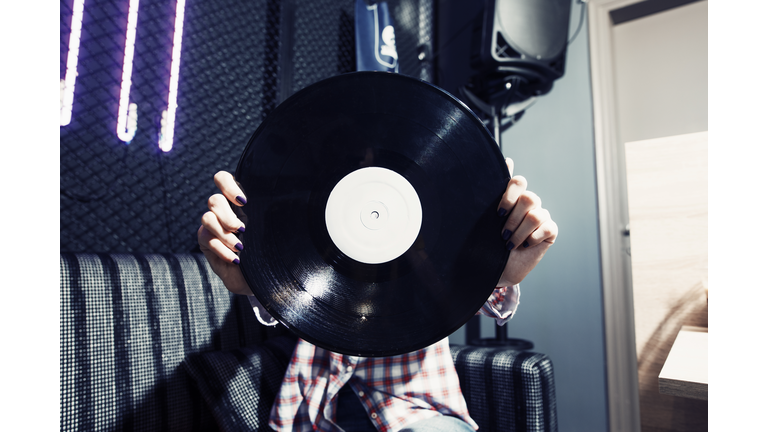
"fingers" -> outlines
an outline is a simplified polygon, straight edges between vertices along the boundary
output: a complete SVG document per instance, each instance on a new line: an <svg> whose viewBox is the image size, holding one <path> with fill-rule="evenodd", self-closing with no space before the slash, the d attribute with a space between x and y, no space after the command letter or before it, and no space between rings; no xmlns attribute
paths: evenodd
<svg viewBox="0 0 768 432"><path fill-rule="evenodd" d="M201 225L198 230L198 244L205 255L209 257L209 261L211 261L210 253L212 253L219 259L225 262L230 263L239 264L239 256L227 246L217 237Z"/></svg>
<svg viewBox="0 0 768 432"><path fill-rule="evenodd" d="M554 243L558 233L558 228L556 223L552 219L549 211L540 207L540 200L538 206L530 207L526 205L527 210L523 216L521 221L518 224L515 220L515 214L511 215L505 224L502 234L503 239L507 242L506 246L508 250L513 250L517 248L528 248L545 242L550 244ZM522 208L522 199L516 210Z"/></svg>
<svg viewBox="0 0 768 432"><path fill-rule="evenodd" d="M516 247L529 248L545 242L551 244L553 244L557 235L557 226L551 218L548 210L539 207L531 210L526 214L522 222L514 232L514 234L510 240ZM509 245L507 247L511 249Z"/></svg>
<svg viewBox="0 0 768 432"><path fill-rule="evenodd" d="M241 233L245 231L245 224L237 216L234 212L228 200L221 194L213 194L208 201L208 207L218 220L217 225L221 227L221 230L229 233L236 232ZM214 233L218 233L218 230L210 230Z"/></svg>
<svg viewBox="0 0 768 432"><path fill-rule="evenodd" d="M247 200L244 193L242 191L238 186L232 174L225 171L220 171L214 175L214 182L218 188L222 191L222 194L226 197L228 201L233 203L238 206L246 204Z"/></svg>
<svg viewBox="0 0 768 432"><path fill-rule="evenodd" d="M547 214L547 218L539 227L534 230L527 240L522 243L523 247L532 247L542 243L553 244L558 234L558 226L551 218L548 211Z"/></svg>
<svg viewBox="0 0 768 432"><path fill-rule="evenodd" d="M502 235L508 241L507 248L511 250L516 246L521 245L523 242L541 223L539 219L541 207L541 200L535 193L528 191L524 191L518 198L516 203L509 215L502 231Z"/></svg>
<svg viewBox="0 0 768 432"><path fill-rule="evenodd" d="M557 226L552 219L548 210L542 208L542 202L539 196L532 192L527 190L527 180L521 176L513 176L509 182L507 189L501 199L498 208L499 217L507 217L501 234L509 251L518 248L527 248L544 242L553 243L557 235ZM512 176L514 166L512 160L507 158L506 162Z"/></svg>
<svg viewBox="0 0 768 432"><path fill-rule="evenodd" d="M497 210L500 217L504 217L510 214L510 212L516 205L521 195L526 191L527 185L527 180L522 176L515 176L509 181L508 186L500 202Z"/></svg>
<svg viewBox="0 0 768 432"><path fill-rule="evenodd" d="M231 228L236 224L225 224L220 216L214 211L209 211L204 214L201 219L202 226L206 228L209 232L217 238L223 243L234 250L242 251L242 246L238 238L234 233L234 231L242 232L239 228L233 229ZM226 210L235 221L240 222L234 216L228 208ZM216 209L220 211L222 209Z"/></svg>
<svg viewBox="0 0 768 432"><path fill-rule="evenodd" d="M208 201L209 210L201 218L201 225L198 230L198 244L215 274L221 279L228 290L236 294L252 295L252 291L245 280L239 265L240 261L238 253L243 250L243 246L236 233L244 233L247 221L241 206L246 205L246 197L232 175L224 171L220 171L214 177L214 182L221 192L210 197Z"/></svg>
<svg viewBox="0 0 768 432"><path fill-rule="evenodd" d="M239 268L239 258L225 246L202 225L198 230L198 240L201 250L210 264L213 271L221 278L228 290L236 294L249 295L253 295ZM229 256L222 260L221 255Z"/></svg>
<svg viewBox="0 0 768 432"><path fill-rule="evenodd" d="M211 195L208 201L209 211L204 214L201 219L201 226L198 232L198 241L202 250L208 255L211 253L225 262L239 264L238 252L243 250L243 245L235 233L241 233L245 231L245 226L242 220L237 217L233 208L237 210L246 202L244 195L232 175L224 171L220 171L214 177L215 184L223 193Z"/></svg>

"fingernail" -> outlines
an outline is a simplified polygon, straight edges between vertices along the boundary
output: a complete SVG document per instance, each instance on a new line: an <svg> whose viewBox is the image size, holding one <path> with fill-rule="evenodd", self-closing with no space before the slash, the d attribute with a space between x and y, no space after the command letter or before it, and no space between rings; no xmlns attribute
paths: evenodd
<svg viewBox="0 0 768 432"><path fill-rule="evenodd" d="M506 245L507 250L511 250L510 251L514 248L514 244L510 241L511 242L507 242Z"/></svg>
<svg viewBox="0 0 768 432"><path fill-rule="evenodd" d="M529 245L527 241L527 240L521 245L525 248L527 248Z"/></svg>
<svg viewBox="0 0 768 432"><path fill-rule="evenodd" d="M507 210L503 208L500 208L498 211L498 216L501 217L505 216L507 212Z"/></svg>
<svg viewBox="0 0 768 432"><path fill-rule="evenodd" d="M236 199L240 204L245 205L247 202L246 198L241 196L236 196Z"/></svg>
<svg viewBox="0 0 768 432"><path fill-rule="evenodd" d="M242 243L237 243L235 246L235 247L237 250L241 251L243 250L243 246Z"/></svg>
<svg viewBox="0 0 768 432"><path fill-rule="evenodd" d="M244 226L237 228L237 232L242 233L246 232L245 231L245 227Z"/></svg>
<svg viewBox="0 0 768 432"><path fill-rule="evenodd" d="M232 263L236 264L237 265L241 264L240 263L240 260L238 258L234 258L236 259L233 259Z"/></svg>
<svg viewBox="0 0 768 432"><path fill-rule="evenodd" d="M512 233L510 230L506 229L505 229L502 236L505 241L509 240L509 237L510 239Z"/></svg>

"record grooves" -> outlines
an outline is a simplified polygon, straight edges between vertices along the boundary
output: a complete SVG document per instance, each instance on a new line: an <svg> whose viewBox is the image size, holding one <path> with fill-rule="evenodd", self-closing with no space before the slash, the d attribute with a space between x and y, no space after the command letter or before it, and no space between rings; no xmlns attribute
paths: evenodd
<svg viewBox="0 0 768 432"><path fill-rule="evenodd" d="M503 157L484 125L466 106L443 90L411 77L380 72L357 72L326 79L295 93L267 116L248 142L235 174L246 195L247 231L240 237L245 247L240 257L244 277L266 309L298 336L321 347L344 354L366 356L389 356L413 351L434 343L456 330L478 311L495 287L509 255L500 236L503 222L495 210L510 178Z"/></svg>

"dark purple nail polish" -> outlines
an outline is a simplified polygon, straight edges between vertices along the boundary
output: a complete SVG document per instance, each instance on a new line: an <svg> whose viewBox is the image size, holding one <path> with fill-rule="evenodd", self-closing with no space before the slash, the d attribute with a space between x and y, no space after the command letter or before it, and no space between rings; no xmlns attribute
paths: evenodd
<svg viewBox="0 0 768 432"><path fill-rule="evenodd" d="M233 259L232 263L236 264L237 265L241 264L240 263L240 260L238 258L234 258L236 259Z"/></svg>
<svg viewBox="0 0 768 432"><path fill-rule="evenodd" d="M507 250L511 251L514 247L514 244L510 241L511 242L507 242L506 245Z"/></svg>
<svg viewBox="0 0 768 432"><path fill-rule="evenodd" d="M245 231L245 227L243 226L244 227L239 227L237 230L238 233L244 233Z"/></svg>
<svg viewBox="0 0 768 432"><path fill-rule="evenodd" d="M527 241L527 240L521 245L525 248L529 247L529 245Z"/></svg>
<svg viewBox="0 0 768 432"><path fill-rule="evenodd" d="M502 238L506 241L510 239L512 233L510 230L506 229L503 231Z"/></svg>
<svg viewBox="0 0 768 432"><path fill-rule="evenodd" d="M498 211L498 216L501 217L505 216L507 212L507 210L503 208L500 208Z"/></svg>
<svg viewBox="0 0 768 432"><path fill-rule="evenodd" d="M243 250L243 246L242 243L237 243L235 246L235 247L237 250L241 251Z"/></svg>
<svg viewBox="0 0 768 432"><path fill-rule="evenodd" d="M236 196L236 200L242 205L245 205L247 202L246 198L241 196Z"/></svg>

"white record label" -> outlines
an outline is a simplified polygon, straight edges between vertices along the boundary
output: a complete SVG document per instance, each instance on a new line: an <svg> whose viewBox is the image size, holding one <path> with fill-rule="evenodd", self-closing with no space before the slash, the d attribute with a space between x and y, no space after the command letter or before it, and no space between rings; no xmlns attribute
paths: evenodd
<svg viewBox="0 0 768 432"><path fill-rule="evenodd" d="M369 264L379 264L391 261L399 257L412 246L420 231L422 220L422 209L419 197L412 185L402 176L394 171L379 167L369 167L354 171L340 180L331 192L326 205L325 218L327 228L333 242L344 254L357 261Z"/></svg>

